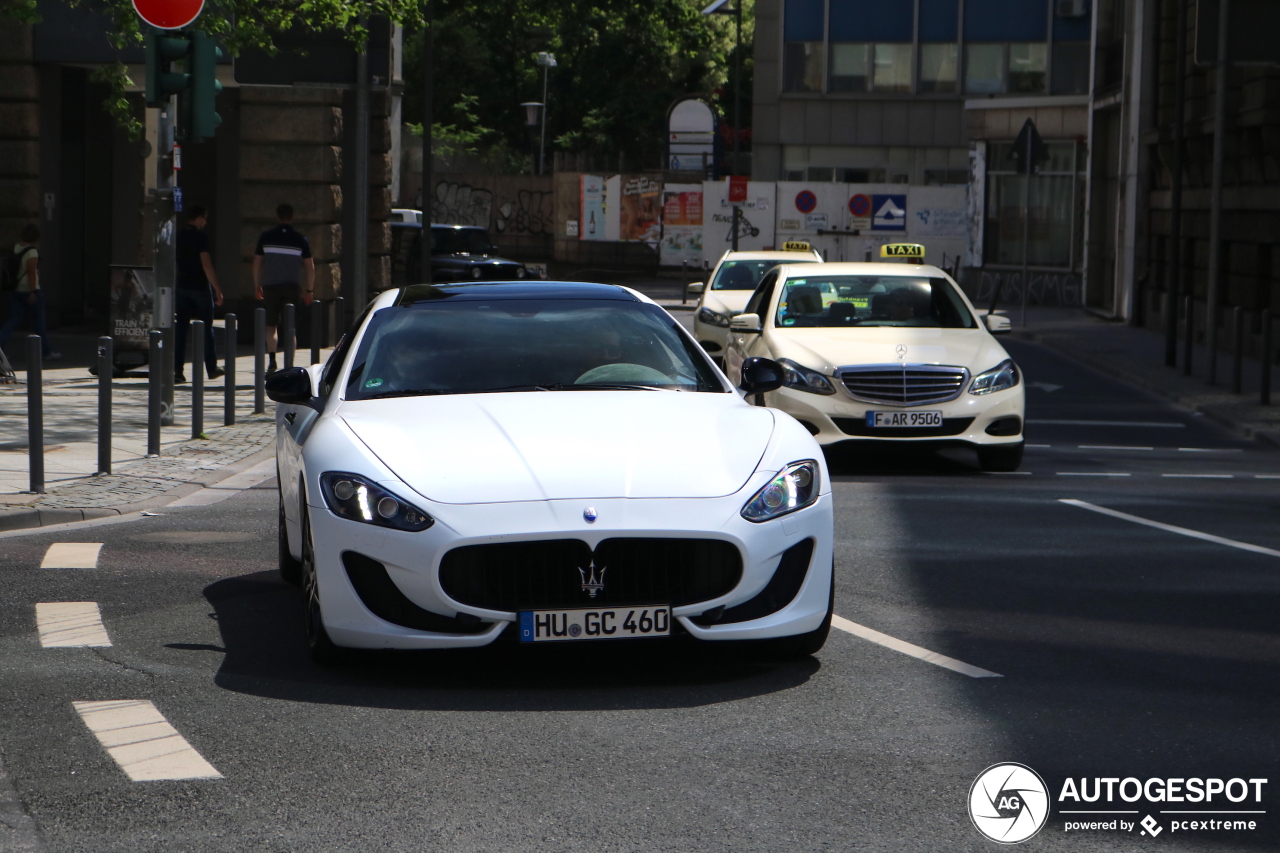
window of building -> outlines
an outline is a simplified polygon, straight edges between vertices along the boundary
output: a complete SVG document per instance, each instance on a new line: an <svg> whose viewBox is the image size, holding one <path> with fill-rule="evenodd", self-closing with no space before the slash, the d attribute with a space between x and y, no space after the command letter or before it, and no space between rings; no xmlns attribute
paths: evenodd
<svg viewBox="0 0 1280 853"><path fill-rule="evenodd" d="M1027 260L1032 266L1065 269L1079 268L1084 193L1082 148L1073 141L1046 141L1049 159L1030 180L1030 217L1027 223ZM1023 258L1023 211L1026 176L1016 174L1010 154L1012 142L989 144L985 226L985 258L988 265L1020 265Z"/></svg>
<svg viewBox="0 0 1280 853"><path fill-rule="evenodd" d="M829 92L890 92L909 93L911 89L911 68L912 46L907 44L832 43L828 85Z"/></svg>
<svg viewBox="0 0 1280 853"><path fill-rule="evenodd" d="M1089 66L1090 46L1088 41L1070 42L1057 41L1053 44L1051 93L1056 94L1087 94L1089 85Z"/></svg>
<svg viewBox="0 0 1280 853"><path fill-rule="evenodd" d="M965 49L965 92L985 94L992 93L1003 93L1006 89L1006 62L1005 58L1006 44L966 44Z"/></svg>
<svg viewBox="0 0 1280 853"><path fill-rule="evenodd" d="M1046 91L1047 53L1047 43L1013 43L1008 46L1008 91L1018 93L1042 93Z"/></svg>
<svg viewBox="0 0 1280 853"><path fill-rule="evenodd" d="M958 73L958 44L938 44L926 43L921 45L921 55L919 85L919 92L938 92L949 93L957 91Z"/></svg>
<svg viewBox="0 0 1280 853"><path fill-rule="evenodd" d="M783 29L784 33L783 78L783 91L802 92L821 92L823 88L823 77L825 62L825 0L785 0Z"/></svg>
<svg viewBox="0 0 1280 853"><path fill-rule="evenodd" d="M864 43L832 43L831 48L831 62L829 82L829 90L833 92L867 92L870 85L870 56L872 45Z"/></svg>
<svg viewBox="0 0 1280 853"><path fill-rule="evenodd" d="M911 92L912 44L887 43L874 45L874 64L872 80L872 91L907 93Z"/></svg>

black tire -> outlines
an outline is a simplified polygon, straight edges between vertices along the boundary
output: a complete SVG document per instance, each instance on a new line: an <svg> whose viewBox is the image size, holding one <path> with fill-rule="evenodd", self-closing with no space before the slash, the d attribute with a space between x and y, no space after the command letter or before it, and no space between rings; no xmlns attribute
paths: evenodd
<svg viewBox="0 0 1280 853"><path fill-rule="evenodd" d="M302 563L291 555L288 545L286 521L282 492L280 492L278 502L278 564L280 575L283 581L294 586L299 586L302 581Z"/></svg>
<svg viewBox="0 0 1280 853"><path fill-rule="evenodd" d="M326 666L343 664L350 661L350 652L334 644L327 634L323 622L308 511L304 505L301 521L302 554L301 569L305 611L304 616L309 653L316 663Z"/></svg>
<svg viewBox="0 0 1280 853"><path fill-rule="evenodd" d="M977 448L979 466L983 471L996 472L1012 472L1018 470L1022 462L1024 450L1024 443L1019 443L1015 445L987 446Z"/></svg>
<svg viewBox="0 0 1280 853"><path fill-rule="evenodd" d="M782 659L800 659L814 655L823 648L828 637L834 611L834 561L833 559L831 582L828 607L824 620L816 630L807 633L788 637L777 638L764 641L771 656Z"/></svg>

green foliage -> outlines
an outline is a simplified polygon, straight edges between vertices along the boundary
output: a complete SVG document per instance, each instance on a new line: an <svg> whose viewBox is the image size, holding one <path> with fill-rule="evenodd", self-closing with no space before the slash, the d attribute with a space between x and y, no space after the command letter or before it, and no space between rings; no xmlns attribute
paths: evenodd
<svg viewBox="0 0 1280 853"><path fill-rule="evenodd" d="M453 169L459 164L462 155L476 156L482 152L491 172L519 172L525 168L524 157L509 150L504 141L492 129L482 125L477 115L479 97L463 93L450 110L457 116L457 123L434 122L432 126L432 152L435 159L443 162L446 168ZM422 137L422 123L405 124L411 135Z"/></svg>
<svg viewBox="0 0 1280 853"><path fill-rule="evenodd" d="M91 81L107 86L108 94L103 103L104 107L130 139L136 141L142 139L145 128L138 118L128 97L127 91L131 82L127 68L122 62L95 68L90 77Z"/></svg>

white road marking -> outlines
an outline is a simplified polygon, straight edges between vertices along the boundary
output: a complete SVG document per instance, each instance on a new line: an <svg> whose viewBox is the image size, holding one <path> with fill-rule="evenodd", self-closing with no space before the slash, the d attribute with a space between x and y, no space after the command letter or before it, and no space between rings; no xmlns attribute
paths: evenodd
<svg viewBox="0 0 1280 853"><path fill-rule="evenodd" d="M931 651L851 621L837 615L832 616L832 626L861 638L893 650L974 678L997 678L1001 675Z"/></svg>
<svg viewBox="0 0 1280 853"><path fill-rule="evenodd" d="M1122 451L1153 451L1155 447L1145 446L1117 446L1095 445L1078 445L1079 449L1113 450Z"/></svg>
<svg viewBox="0 0 1280 853"><path fill-rule="evenodd" d="M1223 453L1242 452L1242 448L1204 448L1180 447L1176 449L1180 452L1212 452Z"/></svg>
<svg viewBox="0 0 1280 853"><path fill-rule="evenodd" d="M1047 444L1025 444L1025 448L1049 448L1053 445Z"/></svg>
<svg viewBox="0 0 1280 853"><path fill-rule="evenodd" d="M988 475L1002 476L1015 475L1031 475L1033 472L1025 471L1008 471L1004 472L994 471L982 471L981 473Z"/></svg>
<svg viewBox="0 0 1280 853"><path fill-rule="evenodd" d="M1257 474L1253 476L1258 479L1280 479L1280 475L1270 474Z"/></svg>
<svg viewBox="0 0 1280 853"><path fill-rule="evenodd" d="M99 553L104 543L55 543L50 545L42 561L41 568L52 569L67 569L96 568Z"/></svg>
<svg viewBox="0 0 1280 853"><path fill-rule="evenodd" d="M1081 426L1104 426L1127 427L1156 428L1185 428L1185 424L1173 422L1138 422L1116 421L1075 420L1061 419L1027 419L1027 424Z"/></svg>
<svg viewBox="0 0 1280 853"><path fill-rule="evenodd" d="M169 507L207 506L229 498L241 491L251 488L275 475L275 459L270 459L259 463L216 484L202 489L168 504Z"/></svg>
<svg viewBox="0 0 1280 853"><path fill-rule="evenodd" d="M198 753L168 722L149 700L119 700L115 701L76 701L73 705L89 729L130 779L136 781L222 778L221 774Z"/></svg>
<svg viewBox="0 0 1280 853"><path fill-rule="evenodd" d="M1189 529L1143 518L1074 499L1058 499L1063 503L1131 522L1182 535L1265 555L1280 557L1280 551Z"/></svg>
<svg viewBox="0 0 1280 853"><path fill-rule="evenodd" d="M1209 479L1231 479L1235 475L1227 474L1194 474L1172 473L1165 473L1160 476L1167 478L1186 478Z"/></svg>
<svg viewBox="0 0 1280 853"><path fill-rule="evenodd" d="M1113 472L1055 472L1060 476L1088 476L1111 477L1130 477L1131 473Z"/></svg>
<svg viewBox="0 0 1280 853"><path fill-rule="evenodd" d="M102 622L99 607L96 602L55 602L36 604L37 625L41 643L44 648L69 647L110 647L112 644Z"/></svg>

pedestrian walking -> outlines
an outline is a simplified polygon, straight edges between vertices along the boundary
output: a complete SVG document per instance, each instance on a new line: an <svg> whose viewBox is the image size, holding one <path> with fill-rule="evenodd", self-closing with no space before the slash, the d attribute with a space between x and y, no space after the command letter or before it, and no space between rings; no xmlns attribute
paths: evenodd
<svg viewBox="0 0 1280 853"><path fill-rule="evenodd" d="M10 256L4 259L3 267L0 271L0 286L10 292L8 319L0 329L0 349L4 349L10 335L30 316L33 330L41 338L43 359L54 360L61 358L61 354L53 350L48 335L46 325L46 296L38 272L40 232L38 226L32 223L23 228Z"/></svg>
<svg viewBox="0 0 1280 853"><path fill-rule="evenodd" d="M314 262L308 240L291 226L295 209L285 202L277 207L278 225L262 234L258 241L253 262L253 275L257 299L263 301L266 312L267 331L268 373L277 371L276 354L278 346L277 333L285 304L308 305L313 301L315 273Z"/></svg>
<svg viewBox="0 0 1280 853"><path fill-rule="evenodd" d="M187 381L183 371L187 360L186 339L192 320L203 320L205 365L209 379L215 379L223 375L225 371L218 367L212 326L215 306L223 303L224 297L217 280L212 261L210 240L204 229L208 222L207 209L200 205L192 205L188 210L188 225L178 232L176 244L176 260L177 272L175 294L176 323L175 344L175 381L181 383Z"/></svg>

